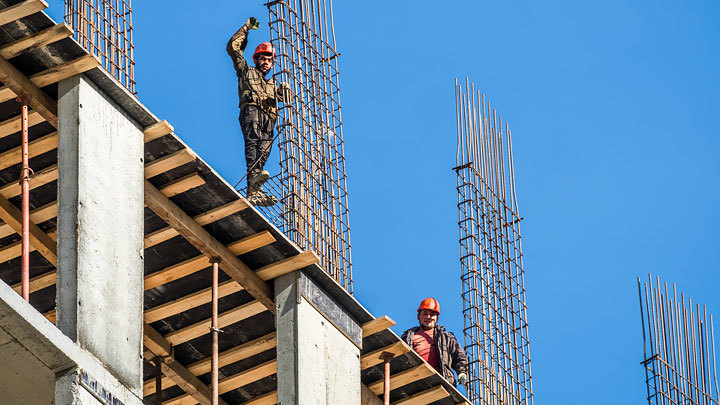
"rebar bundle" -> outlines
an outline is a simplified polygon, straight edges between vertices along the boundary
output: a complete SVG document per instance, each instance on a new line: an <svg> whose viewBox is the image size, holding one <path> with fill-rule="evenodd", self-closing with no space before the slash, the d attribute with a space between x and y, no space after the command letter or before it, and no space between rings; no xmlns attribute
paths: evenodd
<svg viewBox="0 0 720 405"><path fill-rule="evenodd" d="M520 229L520 220L515 189L511 134L508 124L503 130L502 119L479 92L467 80L464 88L455 80L458 144L456 162L461 258L460 256L464 323L465 348L470 364L468 397L474 404L493 405L533 404L531 368Z"/></svg>
<svg viewBox="0 0 720 405"><path fill-rule="evenodd" d="M74 38L86 49L99 58L104 68L126 87L130 91L135 94L133 33L131 0L65 0L65 21L74 30Z"/></svg>
<svg viewBox="0 0 720 405"><path fill-rule="evenodd" d="M353 288L347 187L338 78L338 53L336 49L331 0L282 0L267 3L272 41L276 48L277 56L275 78L289 86L293 93L292 98L283 105L279 112L278 129L282 195L282 230L297 244L306 249L311 249L320 257L322 267L351 293Z"/></svg>
<svg viewBox="0 0 720 405"><path fill-rule="evenodd" d="M650 275L648 281L642 285L638 277L638 287L643 334L644 364L646 375L648 405L710 405L719 403L719 392L716 365L713 324L712 315L708 315L706 307L695 304L681 292L679 300L676 284L672 285L672 295L669 294L667 282L662 287L658 276L654 285Z"/></svg>

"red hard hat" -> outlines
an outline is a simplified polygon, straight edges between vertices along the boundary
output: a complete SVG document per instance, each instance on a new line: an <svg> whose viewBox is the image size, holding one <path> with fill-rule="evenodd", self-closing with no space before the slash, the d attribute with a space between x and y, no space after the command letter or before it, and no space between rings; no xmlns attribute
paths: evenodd
<svg viewBox="0 0 720 405"><path fill-rule="evenodd" d="M263 42L257 46L253 55L253 59L255 59L256 58L258 54L264 54L262 53L271 54L274 59L276 56L275 51L271 43L269 42Z"/></svg>
<svg viewBox="0 0 720 405"><path fill-rule="evenodd" d="M418 312L424 309L434 311L438 313L439 316L440 312L440 306L438 302L434 298L430 297L425 299L420 303L420 304L418 308Z"/></svg>

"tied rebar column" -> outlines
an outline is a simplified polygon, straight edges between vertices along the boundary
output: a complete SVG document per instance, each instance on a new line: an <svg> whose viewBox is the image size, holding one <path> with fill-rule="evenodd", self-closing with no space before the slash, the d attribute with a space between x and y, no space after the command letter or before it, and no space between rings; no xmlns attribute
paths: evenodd
<svg viewBox="0 0 720 405"><path fill-rule="evenodd" d="M706 307L695 304L682 293L678 296L677 286L673 283L671 296L667 283L661 284L658 276L654 286L652 277L648 275L648 282L642 284L638 277L638 288L643 336L643 365L646 373L647 399L649 405L717 405L720 399L715 356L714 334L712 315L708 315Z"/></svg>
<svg viewBox="0 0 720 405"><path fill-rule="evenodd" d="M267 2L271 39L277 53L274 76L277 81L287 84L292 91L292 96L279 110L278 128L281 174L280 182L282 191L280 204L282 208L280 228L300 247L314 251L320 259L320 265L347 290L352 294L353 288L347 185L340 102L339 98L338 55L336 48L331 0L287 0Z"/></svg>
<svg viewBox="0 0 720 405"><path fill-rule="evenodd" d="M131 92L135 94L133 30L131 0L65 0L65 21L74 30L74 37L86 50L99 58L104 68L120 82Z"/></svg>
<svg viewBox="0 0 720 405"><path fill-rule="evenodd" d="M533 401L531 368L520 229L520 220L516 198L511 137L509 126L503 127L502 119L467 79L464 89L455 79L458 145L456 166L461 254L460 258L464 324L465 348L470 363L468 397L475 405L531 405Z"/></svg>

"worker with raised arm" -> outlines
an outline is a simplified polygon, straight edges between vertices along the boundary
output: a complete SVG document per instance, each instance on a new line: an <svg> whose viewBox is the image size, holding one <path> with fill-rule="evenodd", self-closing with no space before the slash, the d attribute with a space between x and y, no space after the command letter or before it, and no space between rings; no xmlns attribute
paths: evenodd
<svg viewBox="0 0 720 405"><path fill-rule="evenodd" d="M269 173L263 168L269 156L273 141L273 132L278 114L277 102L287 102L290 95L288 88L284 84L276 85L274 79L268 76L273 67L276 55L272 43L264 42L257 46L253 55L254 66L249 66L244 55L249 30L259 28L259 21L252 16L230 39L227 44L227 51L233 61L238 80L239 106L240 112L239 117L245 145L245 156L247 168L247 200L255 205L268 206L275 204L277 200L274 196L266 194L262 189L262 185L269 179Z"/></svg>
<svg viewBox="0 0 720 405"><path fill-rule="evenodd" d="M419 326L411 328L403 333L402 338L408 345L450 383L456 384L452 369L458 374L458 382L467 389L468 376L467 372L468 362L465 352L453 334L437 323L440 313L439 303L433 298L426 298L420 304L417 311L417 318L419 322Z"/></svg>

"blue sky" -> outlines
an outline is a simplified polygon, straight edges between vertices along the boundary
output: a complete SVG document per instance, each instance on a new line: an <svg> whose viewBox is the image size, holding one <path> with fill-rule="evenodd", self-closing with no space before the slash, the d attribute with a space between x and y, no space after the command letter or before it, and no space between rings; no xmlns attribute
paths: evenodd
<svg viewBox="0 0 720 405"><path fill-rule="evenodd" d="M636 279L650 272L674 283L713 313L720 313L718 250L718 160L720 117L720 27L717 23L720 7L716 1L521 1L507 2L467 1L442 2L368 1L335 3L335 21L340 60L344 129L349 186L356 297L377 316L386 314L397 321L396 333L416 324L415 309L422 298L434 295L442 305L441 323L462 337L455 180L455 143L454 78L469 76L512 126L522 228L535 395L537 404L636 404L644 402L645 391ZM170 120L181 137L233 185L244 173L242 138L237 120L237 96L234 72L224 47L229 36L252 14L267 24L267 12L261 1L216 0L204 8L199 2L134 1L138 96L158 117ZM250 49L270 35L265 25L251 36ZM51 14L61 16L61 1L55 0ZM277 172L276 156L267 167Z"/></svg>

